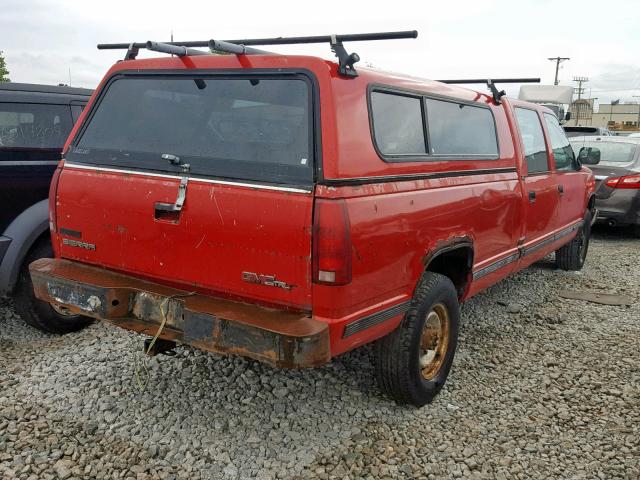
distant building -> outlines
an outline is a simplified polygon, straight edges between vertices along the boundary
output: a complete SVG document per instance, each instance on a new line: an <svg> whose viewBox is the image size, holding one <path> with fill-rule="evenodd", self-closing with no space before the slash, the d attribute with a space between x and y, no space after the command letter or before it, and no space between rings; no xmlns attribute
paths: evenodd
<svg viewBox="0 0 640 480"><path fill-rule="evenodd" d="M590 125L605 127L613 131L640 131L639 125L640 115L640 103L614 103L612 104L600 104L598 112L593 114L592 122Z"/></svg>
<svg viewBox="0 0 640 480"><path fill-rule="evenodd" d="M567 126L586 125L592 125L592 120L594 107L594 103L593 99L581 99L573 101L569 108L571 115L571 119L566 124Z"/></svg>
<svg viewBox="0 0 640 480"><path fill-rule="evenodd" d="M574 125L594 126L606 128L612 131L630 131L628 132L640 131L639 123L640 117L640 103L624 103L600 104L597 112L594 111L594 104L593 99L581 99L575 101L570 105L571 119L565 125L576 126Z"/></svg>

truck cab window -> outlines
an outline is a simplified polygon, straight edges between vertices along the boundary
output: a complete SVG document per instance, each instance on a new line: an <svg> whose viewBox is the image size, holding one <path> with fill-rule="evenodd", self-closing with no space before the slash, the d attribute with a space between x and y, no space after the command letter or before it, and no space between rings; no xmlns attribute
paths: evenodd
<svg viewBox="0 0 640 480"><path fill-rule="evenodd" d="M437 155L466 156L472 158L498 158L498 146L494 120L490 109L455 102L426 98L426 105L430 146L430 155Z"/></svg>
<svg viewBox="0 0 640 480"><path fill-rule="evenodd" d="M536 111L522 108L515 108L515 113L519 128L527 165L528 174L550 171L544 136L540 120Z"/></svg>
<svg viewBox="0 0 640 480"><path fill-rule="evenodd" d="M569 141L566 136L556 117L550 114L545 113L544 116L545 121L548 130L552 149L555 161L556 170L565 171L571 171L576 169L576 165L574 153Z"/></svg>

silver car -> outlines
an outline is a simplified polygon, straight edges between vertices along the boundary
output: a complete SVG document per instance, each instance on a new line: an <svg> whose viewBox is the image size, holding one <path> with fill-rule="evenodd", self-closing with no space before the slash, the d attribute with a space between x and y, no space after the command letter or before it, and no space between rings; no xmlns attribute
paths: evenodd
<svg viewBox="0 0 640 480"><path fill-rule="evenodd" d="M612 226L632 226L636 236L640 237L640 138L605 136L582 136L569 139L573 148L579 158L588 154L599 154L600 160L598 164L589 166L594 173L597 182L596 197L596 207L598 211L598 221L607 223Z"/></svg>

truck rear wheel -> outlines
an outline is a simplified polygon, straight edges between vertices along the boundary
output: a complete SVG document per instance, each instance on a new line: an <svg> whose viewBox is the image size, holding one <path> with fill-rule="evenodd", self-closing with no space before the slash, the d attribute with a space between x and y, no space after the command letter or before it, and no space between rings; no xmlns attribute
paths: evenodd
<svg viewBox="0 0 640 480"><path fill-rule="evenodd" d="M49 333L64 334L82 329L92 322L91 318L80 315L70 314L59 308L55 308L51 305L36 298L33 289L28 267L30 263L40 258L53 258L53 252L48 239L40 239L27 255L20 272L14 295L15 310L26 323L38 329Z"/></svg>
<svg viewBox="0 0 640 480"><path fill-rule="evenodd" d="M425 271L411 305L399 327L394 331L377 342L377 372L379 385L382 391L401 404L409 404L419 407L431 401L442 388L448 376L453 360L457 343L460 310L456 290L450 279L443 275Z"/></svg>
<svg viewBox="0 0 640 480"><path fill-rule="evenodd" d="M557 267L567 271L576 271L581 270L584 264L588 250L591 230L592 213L588 209L585 214L582 226L572 241L555 251L555 261Z"/></svg>

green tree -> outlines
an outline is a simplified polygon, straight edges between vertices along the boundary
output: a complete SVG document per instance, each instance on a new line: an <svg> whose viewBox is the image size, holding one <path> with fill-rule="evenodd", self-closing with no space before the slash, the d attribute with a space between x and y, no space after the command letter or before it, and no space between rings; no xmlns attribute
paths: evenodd
<svg viewBox="0 0 640 480"><path fill-rule="evenodd" d="M6 63L1 50L0 53L0 82L10 82L10 80L8 76L9 72L6 66Z"/></svg>

